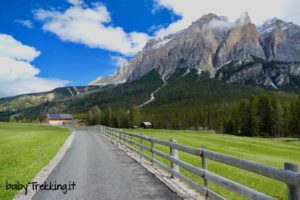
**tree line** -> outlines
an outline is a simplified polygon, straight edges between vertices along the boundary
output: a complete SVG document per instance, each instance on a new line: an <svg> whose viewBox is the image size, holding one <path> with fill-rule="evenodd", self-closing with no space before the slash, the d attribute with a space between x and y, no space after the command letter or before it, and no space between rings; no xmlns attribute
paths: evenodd
<svg viewBox="0 0 300 200"><path fill-rule="evenodd" d="M128 128L134 126L139 126L142 121L149 121L153 123L154 128L177 129L211 129L228 134L243 136L264 137L286 137L291 136L296 137L300 137L300 97L296 100L289 102L281 99L274 95L266 94L263 94L249 98L240 100L233 103L205 104L191 103L185 106L176 105L158 106L141 109L134 105L129 109L121 108L114 110L109 107L102 109L97 106L91 108L84 117L88 121L90 125L101 124L118 128Z"/></svg>
<svg viewBox="0 0 300 200"><path fill-rule="evenodd" d="M111 107L108 107L103 110L102 110L97 106L93 106L88 112L86 116L87 120L88 121L90 125L94 125L101 124L107 126L119 128L127 128L140 125L141 121L142 121L140 109L136 106L132 106L131 110L127 110L123 108L121 108L115 111L113 111Z"/></svg>
<svg viewBox="0 0 300 200"><path fill-rule="evenodd" d="M238 107L237 114L231 116L228 120L224 122L223 128L225 133L243 136L253 136L272 137L276 137L295 136L300 134L299 129L297 124L300 124L300 119L297 115L298 109L300 112L300 98L296 101L288 105L279 101L276 97L265 94L247 99L241 100Z"/></svg>

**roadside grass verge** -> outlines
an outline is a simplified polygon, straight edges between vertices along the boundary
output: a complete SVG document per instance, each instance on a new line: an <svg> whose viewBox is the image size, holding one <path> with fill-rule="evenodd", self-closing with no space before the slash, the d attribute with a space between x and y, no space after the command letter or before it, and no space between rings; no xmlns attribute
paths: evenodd
<svg viewBox="0 0 300 200"><path fill-rule="evenodd" d="M56 127L52 127L44 125L36 124L5 123L0 123L0 196L0 200L10 200L20 191L6 190L6 182L10 183L14 183L18 182L24 184L30 182L41 169L48 164L50 160L54 157L66 139L70 134L69 130Z"/></svg>
<svg viewBox="0 0 300 200"><path fill-rule="evenodd" d="M175 139L178 143L199 148L203 144L210 150L248 160L280 168L283 168L284 161L296 164L300 167L300 142L298 139L290 138L281 138L277 139L267 138L259 138L241 137L229 135L218 134L208 131L192 131L170 130L137 129L136 129L128 129L124 131L137 133L162 139L164 140ZM249 172L209 160L208 161L208 170L234 181L269 195L277 199L287 199L287 189L286 185L280 182ZM244 198L215 184L210 183L210 188L229 199L244 199ZM179 152L180 159L200 168L201 164L201 160L198 156L193 156L183 152ZM181 173L182 173L194 180L203 185L203 180L199 177L181 168L180 169ZM160 145L156 145L155 148L166 153L170 153L169 148ZM157 159L170 166L170 162L156 155ZM145 145L150 146L146 141Z"/></svg>

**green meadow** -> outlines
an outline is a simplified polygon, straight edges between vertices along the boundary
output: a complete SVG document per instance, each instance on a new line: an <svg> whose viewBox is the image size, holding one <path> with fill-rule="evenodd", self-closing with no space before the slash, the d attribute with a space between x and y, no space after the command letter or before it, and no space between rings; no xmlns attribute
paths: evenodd
<svg viewBox="0 0 300 200"><path fill-rule="evenodd" d="M195 147L199 147L204 144L207 148L206 149L249 160L259 163L281 168L283 168L284 162L288 162L296 164L300 167L300 143L299 139L287 138L259 138L241 137L229 135L217 134L213 132L205 131L154 130L150 129L127 129L128 132L133 132L165 140L174 139L179 143ZM213 172L234 181L264 193L269 195L277 199L287 199L287 188L285 184L259 175L209 160L208 161L208 169ZM210 183L210 188L228 199L244 199L244 198L213 183ZM199 167L201 166L201 160L199 157L190 155L182 152L179 152L180 159ZM194 180L203 185L203 180L199 177L181 168L180 171ZM156 149L169 153L169 148L160 145L156 145ZM169 161L165 160L159 156L155 156L161 161L169 165Z"/></svg>
<svg viewBox="0 0 300 200"><path fill-rule="evenodd" d="M70 134L69 130L56 127L52 127L44 125L9 123L0 123L0 200L8 200L13 198L19 191L6 190L6 182L13 183L18 181L23 184L30 182L34 177L55 155L66 139Z"/></svg>

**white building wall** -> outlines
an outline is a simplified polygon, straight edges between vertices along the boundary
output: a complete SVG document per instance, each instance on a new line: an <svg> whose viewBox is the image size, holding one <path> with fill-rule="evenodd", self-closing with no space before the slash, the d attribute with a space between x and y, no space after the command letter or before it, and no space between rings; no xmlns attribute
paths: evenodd
<svg viewBox="0 0 300 200"><path fill-rule="evenodd" d="M52 125L61 125L66 121L58 120L49 120L49 124Z"/></svg>

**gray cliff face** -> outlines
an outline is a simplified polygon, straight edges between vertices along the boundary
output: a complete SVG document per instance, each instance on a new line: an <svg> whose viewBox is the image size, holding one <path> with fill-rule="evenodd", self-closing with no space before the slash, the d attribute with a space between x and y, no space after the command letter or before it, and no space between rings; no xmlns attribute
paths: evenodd
<svg viewBox="0 0 300 200"><path fill-rule="evenodd" d="M265 58L264 52L262 48L259 43L259 35L255 25L251 23L249 16L246 14L235 22L235 26L227 32L226 38L224 40L220 45L218 50L216 54L216 58L215 67L219 67L223 65L229 61L236 61L243 60L241 61L251 60L253 55L261 58Z"/></svg>
<svg viewBox="0 0 300 200"><path fill-rule="evenodd" d="M161 40L151 40L146 46L142 53L142 57L141 62L136 63L135 69L127 81L133 81L156 67L161 75L166 76L174 72L178 68L195 68L200 71L208 71L212 74L214 74L217 68L229 61L244 60L252 59L251 55L255 55L258 57L265 58L263 50L259 43L259 35L255 25L251 23L249 16L246 14L244 15L234 23L230 23L225 17L220 17L213 14L208 14L199 19L186 29L176 34L171 35Z"/></svg>
<svg viewBox="0 0 300 200"><path fill-rule="evenodd" d="M264 49L267 60L287 61L289 62L300 61L300 27L292 23L287 23L281 20L275 18L268 21L258 28L258 30L261 36L260 42Z"/></svg>
<svg viewBox="0 0 300 200"><path fill-rule="evenodd" d="M229 83L233 83L242 85L249 84L253 84L276 89L282 88L283 89L289 88L292 89L299 89L300 77L300 63L275 62L273 61L270 65L263 63L256 63L254 62L244 66L235 64L241 68L235 70L232 74L228 75L226 73L226 69L217 74L217 78L227 81Z"/></svg>
<svg viewBox="0 0 300 200"><path fill-rule="evenodd" d="M253 63L253 66L238 72L229 77L226 81L233 83L243 84L253 81L260 85L276 87L291 83L289 82L290 76L299 76L299 65L295 63L300 60L300 27L291 23L287 23L277 19L273 19L258 27L252 23L247 13L246 13L234 22L229 22L226 17L219 16L212 14L205 15L193 23L186 29L161 39L151 39L137 56L127 65L122 67L118 72L108 77L97 80L92 83L95 85L116 84L133 81L141 77L150 71L156 68L163 77L167 77L179 68L197 69L199 71L208 71L213 78L216 72L229 62L253 62L253 56L268 61L277 61L294 62L294 66L290 63L286 63L281 66L277 65L274 69L267 69L260 63Z"/></svg>
<svg viewBox="0 0 300 200"><path fill-rule="evenodd" d="M130 75L131 75L134 69L134 64L133 66L134 60L127 64L128 65L121 66L117 72L106 77L99 77L95 80L90 83L90 85L95 85L104 86L110 84L115 85L123 83L125 83ZM136 60L138 60L138 56L139 58L138 54L135 59Z"/></svg>

